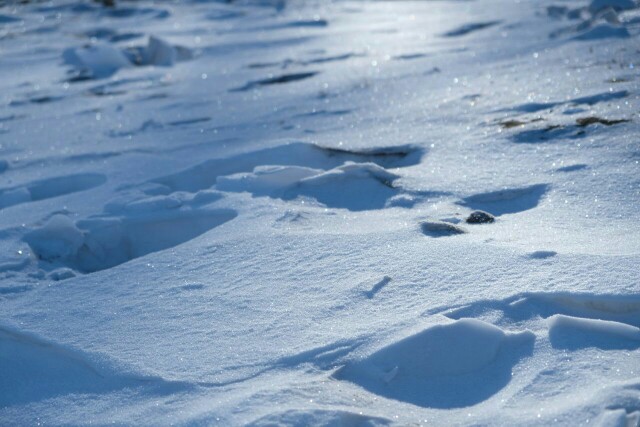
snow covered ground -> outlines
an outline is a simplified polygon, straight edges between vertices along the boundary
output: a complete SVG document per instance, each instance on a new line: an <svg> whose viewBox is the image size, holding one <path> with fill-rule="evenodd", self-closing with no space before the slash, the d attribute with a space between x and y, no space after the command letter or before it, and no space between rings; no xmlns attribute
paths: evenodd
<svg viewBox="0 0 640 427"><path fill-rule="evenodd" d="M444 0L440 1L284 0L118 2L112 9L90 1L58 0L2 5L0 15L0 425L130 425L565 425L638 426L640 415L640 10L635 0Z"/></svg>

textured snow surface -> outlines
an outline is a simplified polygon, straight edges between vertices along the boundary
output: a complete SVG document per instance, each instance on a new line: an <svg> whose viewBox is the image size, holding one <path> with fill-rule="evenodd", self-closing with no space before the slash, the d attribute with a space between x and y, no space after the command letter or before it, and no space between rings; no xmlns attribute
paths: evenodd
<svg viewBox="0 0 640 427"><path fill-rule="evenodd" d="M0 3L0 425L319 425L342 426L430 425L637 426L640 421L640 75L640 6L636 0L575 0L371 1L365 0L117 1L113 8L91 1L59 0ZM467 220L479 210L484 220Z"/></svg>

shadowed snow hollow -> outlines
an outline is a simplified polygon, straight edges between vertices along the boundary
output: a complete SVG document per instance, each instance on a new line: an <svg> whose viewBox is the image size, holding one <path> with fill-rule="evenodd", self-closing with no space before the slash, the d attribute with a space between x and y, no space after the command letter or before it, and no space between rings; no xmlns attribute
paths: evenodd
<svg viewBox="0 0 640 427"><path fill-rule="evenodd" d="M391 421L383 418L375 417L369 417L365 415L345 411L335 410L313 410L309 411L295 410L291 410L283 413L271 414L254 421L248 425L252 427L294 426L313 425L317 425L337 427L371 427L392 425Z"/></svg>
<svg viewBox="0 0 640 427"><path fill-rule="evenodd" d="M110 268L133 259L155 252L173 247L190 240L236 217L236 212L231 210L190 210L166 209L153 212L136 212L114 217L100 217L92 218L75 223L65 215L55 215L43 226L32 231L25 236L25 240L30 246L32 250L42 262L70 267L83 272L92 272Z"/></svg>
<svg viewBox="0 0 640 427"><path fill-rule="evenodd" d="M132 389L144 387L151 393L175 392L181 388L183 384L167 382L159 378L133 375L119 372L109 366L95 366L86 354L49 342L28 334L0 327L0 408L44 400L67 395L97 395L127 388Z"/></svg>
<svg viewBox="0 0 640 427"><path fill-rule="evenodd" d="M487 399L507 385L510 380L512 367L524 357L531 354L535 337L532 332L509 333L488 323L473 319L462 319L451 323L432 326L418 333L391 344L357 362L347 365L335 374L336 378L353 382L375 394L425 407L448 408L470 406Z"/></svg>

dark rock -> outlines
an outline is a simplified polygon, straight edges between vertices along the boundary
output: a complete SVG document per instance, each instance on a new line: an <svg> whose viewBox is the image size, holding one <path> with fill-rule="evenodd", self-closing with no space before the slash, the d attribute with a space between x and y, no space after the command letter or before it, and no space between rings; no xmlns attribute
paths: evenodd
<svg viewBox="0 0 640 427"><path fill-rule="evenodd" d="M492 223L495 221L495 217L489 213L484 211L478 210L473 212L472 212L466 220L467 224L477 224Z"/></svg>
<svg viewBox="0 0 640 427"><path fill-rule="evenodd" d="M594 124L602 124L608 126L623 123L631 121L627 119L620 119L610 120L598 117L592 116L588 116L590 117L585 117L576 119L577 126L581 127L585 127Z"/></svg>

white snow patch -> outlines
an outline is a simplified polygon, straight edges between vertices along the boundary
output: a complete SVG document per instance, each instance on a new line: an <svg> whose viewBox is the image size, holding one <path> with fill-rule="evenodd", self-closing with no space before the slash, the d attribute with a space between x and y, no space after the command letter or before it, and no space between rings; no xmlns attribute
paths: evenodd
<svg viewBox="0 0 640 427"><path fill-rule="evenodd" d="M592 335L598 335L615 339L619 338L638 342L637 346L640 346L640 328L623 323L613 321L575 317L557 314L550 317L547 320L550 336L559 336L564 335L574 337L578 334L586 334L588 337Z"/></svg>

